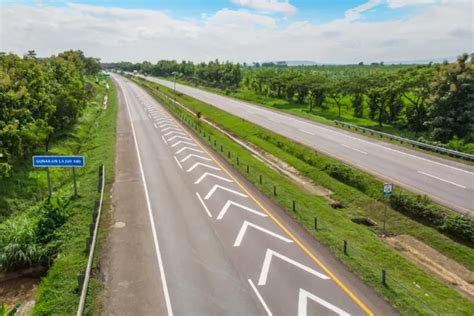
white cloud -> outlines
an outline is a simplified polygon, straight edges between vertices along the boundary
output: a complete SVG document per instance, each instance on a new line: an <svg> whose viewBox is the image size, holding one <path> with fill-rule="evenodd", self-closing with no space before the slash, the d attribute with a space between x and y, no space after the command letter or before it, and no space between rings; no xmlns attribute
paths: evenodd
<svg viewBox="0 0 474 316"><path fill-rule="evenodd" d="M352 63L361 61L422 60L451 56L473 51L472 3L468 0L442 2L425 6L418 13L398 20L371 22L355 19L342 19L320 24L304 21L291 22L284 27L278 25L279 20L268 16L244 11L224 9L196 20L176 19L161 11L114 8L75 4L59 7L45 5L33 6L14 4L0 4L0 51L10 51L20 54L34 48L40 56L47 56L68 49L82 49L86 54L99 57L106 61L117 61L122 60L135 61L167 59L202 61L215 59L239 61L286 60L310 60L329 63Z"/></svg>
<svg viewBox="0 0 474 316"><path fill-rule="evenodd" d="M345 18L350 21L354 21L359 19L361 17L361 13L362 13L375 7L379 5L382 1L383 0L370 0L354 8L350 9L345 12Z"/></svg>
<svg viewBox="0 0 474 316"><path fill-rule="evenodd" d="M436 0L387 0L389 7L394 8L398 8L410 5L419 5L436 3L438 1Z"/></svg>
<svg viewBox="0 0 474 316"><path fill-rule="evenodd" d="M296 7L290 4L288 0L281 1L277 0L232 0L233 3L246 7L260 11L275 12L287 14L294 14L296 11Z"/></svg>

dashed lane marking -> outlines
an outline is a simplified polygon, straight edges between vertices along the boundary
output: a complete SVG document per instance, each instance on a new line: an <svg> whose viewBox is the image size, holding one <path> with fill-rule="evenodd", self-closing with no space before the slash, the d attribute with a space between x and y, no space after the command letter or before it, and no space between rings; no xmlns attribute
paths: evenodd
<svg viewBox="0 0 474 316"><path fill-rule="evenodd" d="M232 183L233 181L227 178L222 177L218 175L213 174L208 172L205 172L199 179L194 182L194 184L199 184L202 180L208 176L216 178L227 182Z"/></svg>
<svg viewBox="0 0 474 316"><path fill-rule="evenodd" d="M181 164L177 158L175 157L177 156L173 156L176 162L180 168L180 169L184 169L183 168Z"/></svg>
<svg viewBox="0 0 474 316"><path fill-rule="evenodd" d="M179 154L184 151L186 150L190 150L195 152L204 153L202 150L197 149L189 147L184 147L182 148L175 153L175 154Z"/></svg>
<svg viewBox="0 0 474 316"><path fill-rule="evenodd" d="M206 200L210 199L215 192L219 189L238 195L242 197L248 197L248 195L242 193L217 184L212 187L212 188L205 197L204 199Z"/></svg>
<svg viewBox="0 0 474 316"><path fill-rule="evenodd" d="M208 216L212 218L212 215L206 205L201 197L197 191L196 194L203 207L208 215Z"/></svg>
<svg viewBox="0 0 474 316"><path fill-rule="evenodd" d="M196 163L186 171L189 172L190 172L199 166L201 166L215 170L221 170L220 168L206 164L199 162L197 163Z"/></svg>
<svg viewBox="0 0 474 316"><path fill-rule="evenodd" d="M256 295L266 312L268 316L272 316L272 314L270 310L260 294L258 290L251 279L248 279L248 281L251 287L254 291Z"/></svg>
<svg viewBox="0 0 474 316"><path fill-rule="evenodd" d="M244 221L234 243L233 247L239 247L241 244L248 227L252 227L271 236L272 236L281 240L288 243L293 243L293 241L287 238L277 234L269 230L257 225L247 221Z"/></svg>
<svg viewBox="0 0 474 316"><path fill-rule="evenodd" d="M172 145L171 146L171 147L175 147L181 144L185 144L193 146L198 146L194 143L193 143L186 141L179 141L177 142Z"/></svg>
<svg viewBox="0 0 474 316"><path fill-rule="evenodd" d="M304 265L271 249L267 249L264 261L258 282L258 286L265 286L268 278L268 276L271 262L273 257L278 258L299 268L321 279L329 281L330 277Z"/></svg>
<svg viewBox="0 0 474 316"><path fill-rule="evenodd" d="M299 294L298 305L298 316L306 316L307 314L307 305L308 299L310 299L314 301L335 313L338 315L343 316L349 316L351 315L338 307L311 293L305 290L300 288Z"/></svg>
<svg viewBox="0 0 474 316"><path fill-rule="evenodd" d="M267 217L267 215L251 208L240 204L230 200L228 200L220 212L217 217L217 220L221 220L224 217L228 210L231 206L235 206L239 208L247 211L262 217Z"/></svg>

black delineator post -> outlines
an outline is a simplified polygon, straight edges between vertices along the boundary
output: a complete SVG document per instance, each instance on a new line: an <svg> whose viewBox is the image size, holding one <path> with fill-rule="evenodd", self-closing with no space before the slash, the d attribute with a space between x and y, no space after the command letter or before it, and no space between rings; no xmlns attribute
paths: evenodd
<svg viewBox="0 0 474 316"><path fill-rule="evenodd" d="M314 219L314 228L316 232L318 229L318 221L316 216Z"/></svg>
<svg viewBox="0 0 474 316"><path fill-rule="evenodd" d="M343 242L343 250L345 255L348 255L347 248L347 242L345 239Z"/></svg>
<svg viewBox="0 0 474 316"><path fill-rule="evenodd" d="M78 274L77 276L78 288L81 289L82 289L84 283L85 275L83 274Z"/></svg>
<svg viewBox="0 0 474 316"><path fill-rule="evenodd" d="M86 252L88 253L90 252L90 248L92 243L92 237L87 237L86 240Z"/></svg>
<svg viewBox="0 0 474 316"><path fill-rule="evenodd" d="M275 197L277 194L276 184L275 186L274 184L273 189L273 193Z"/></svg>
<svg viewBox="0 0 474 316"><path fill-rule="evenodd" d="M237 163L237 165L240 165L240 160L238 156L236 159Z"/></svg>
<svg viewBox="0 0 474 316"><path fill-rule="evenodd" d="M260 175L259 178L259 183L262 184L262 175Z"/></svg>
<svg viewBox="0 0 474 316"><path fill-rule="evenodd" d="M292 207L294 212L296 212L296 202L294 199L292 204L293 206Z"/></svg>
<svg viewBox="0 0 474 316"><path fill-rule="evenodd" d="M223 145L221 145L221 152L223 152Z"/></svg>
<svg viewBox="0 0 474 316"><path fill-rule="evenodd" d="M214 140L214 146L218 145L217 144L216 140Z"/></svg>
<svg viewBox="0 0 474 316"><path fill-rule="evenodd" d="M231 157L231 154L229 150L228 152L228 159L232 158Z"/></svg>
<svg viewBox="0 0 474 316"><path fill-rule="evenodd" d="M386 270L382 269L382 284L386 287L387 287L386 276Z"/></svg>

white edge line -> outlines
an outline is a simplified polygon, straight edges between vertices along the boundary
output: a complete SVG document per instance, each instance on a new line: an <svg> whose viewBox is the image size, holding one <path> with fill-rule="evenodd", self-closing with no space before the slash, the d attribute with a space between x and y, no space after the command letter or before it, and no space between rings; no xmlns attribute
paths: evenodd
<svg viewBox="0 0 474 316"><path fill-rule="evenodd" d="M209 217L212 218L212 215L204 202L198 192L196 192L196 194L199 200L203 206Z"/></svg>
<svg viewBox="0 0 474 316"><path fill-rule="evenodd" d="M367 155L367 152L361 150L347 145L345 144L341 144L342 146L347 148L361 153Z"/></svg>
<svg viewBox="0 0 474 316"><path fill-rule="evenodd" d="M461 188L466 189L466 187L462 185L456 183L439 177L433 175L420 171L417 172L419 173L429 177L439 180L444 182Z"/></svg>
<svg viewBox="0 0 474 316"><path fill-rule="evenodd" d="M128 100L125 91L122 91L130 120L135 146L138 158L139 166L143 183L150 222L151 225L154 242L159 268L163 289L167 310L169 316L173 315L169 294L168 288L164 271L163 263L156 231L154 217L152 212L150 200L142 163L137 140L134 126L130 109L128 104Z"/></svg>
<svg viewBox="0 0 474 316"><path fill-rule="evenodd" d="M177 158L175 157L177 156L173 156L176 162L181 169L183 169L182 165L181 164Z"/></svg>
<svg viewBox="0 0 474 316"><path fill-rule="evenodd" d="M260 294L258 290L254 284L251 279L248 279L248 283L249 282L257 297L267 313L268 316L272 316L272 314L267 305Z"/></svg>
<svg viewBox="0 0 474 316"><path fill-rule="evenodd" d="M310 135L314 136L317 135L311 132L300 129L299 130L299 131Z"/></svg>

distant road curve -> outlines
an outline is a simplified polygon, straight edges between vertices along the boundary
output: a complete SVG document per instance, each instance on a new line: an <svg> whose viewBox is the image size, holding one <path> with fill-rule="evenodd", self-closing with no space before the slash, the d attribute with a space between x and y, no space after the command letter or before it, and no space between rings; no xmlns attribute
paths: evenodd
<svg viewBox="0 0 474 316"><path fill-rule="evenodd" d="M206 91L181 84L176 84L176 90L279 134L308 146L379 177L385 180L390 181L416 193L426 194L439 203L454 210L464 214L474 215L474 167L454 161L448 160L380 141L297 117L292 115ZM174 88L174 82L152 77L145 77L150 81L155 82L170 88Z"/></svg>

